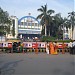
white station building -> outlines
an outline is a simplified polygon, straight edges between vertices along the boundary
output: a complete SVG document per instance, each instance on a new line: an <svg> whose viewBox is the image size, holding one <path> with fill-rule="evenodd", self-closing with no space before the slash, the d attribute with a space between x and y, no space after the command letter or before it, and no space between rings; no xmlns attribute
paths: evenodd
<svg viewBox="0 0 75 75"><path fill-rule="evenodd" d="M12 24L10 29L12 30L13 26L15 30L15 36L13 37L11 33L10 31L10 34L6 36L8 37L6 38L18 38L16 37L25 38L33 38L38 37L38 39L41 35L42 25L40 25L39 21L35 18L34 17L29 15L30 16L25 16L19 19L15 16L12 16L10 17L12 21Z"/></svg>
<svg viewBox="0 0 75 75"><path fill-rule="evenodd" d="M42 27L39 22L40 21L36 20L37 19L31 16L26 16L22 17L22 18L18 20L18 34L21 38L25 38L30 37L28 38L40 37L41 33Z"/></svg>

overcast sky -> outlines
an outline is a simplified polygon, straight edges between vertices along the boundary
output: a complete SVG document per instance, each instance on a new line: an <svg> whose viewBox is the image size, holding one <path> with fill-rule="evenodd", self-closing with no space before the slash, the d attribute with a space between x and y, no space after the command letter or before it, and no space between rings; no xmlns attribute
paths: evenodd
<svg viewBox="0 0 75 75"><path fill-rule="evenodd" d="M47 5L48 9L52 9L55 10L55 13L62 13L60 14L64 17L67 17L68 12L74 11L75 10L74 6L75 0L0 0L0 6L3 10L8 11L8 13L11 15L9 16L13 15L18 16L16 17L20 18L24 16L27 16L29 12L30 14L31 12L31 16L37 17L38 13L39 14L41 13L36 10L41 7L41 6L46 4L47 2Z"/></svg>

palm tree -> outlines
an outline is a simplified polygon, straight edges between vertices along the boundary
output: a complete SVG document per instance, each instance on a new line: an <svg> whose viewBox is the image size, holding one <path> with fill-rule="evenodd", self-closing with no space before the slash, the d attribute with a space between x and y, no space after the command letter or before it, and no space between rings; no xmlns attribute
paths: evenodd
<svg viewBox="0 0 75 75"><path fill-rule="evenodd" d="M41 22L42 26L45 26L45 37L47 34L46 26L49 24L50 15L55 12L53 11L55 10L47 10L47 4L43 6L40 7L42 8L36 9L42 13L36 17L38 18L36 19L41 19Z"/></svg>
<svg viewBox="0 0 75 75"><path fill-rule="evenodd" d="M54 15L54 19L53 22L54 28L53 28L55 33L54 33L58 38L59 39L63 39L59 37L61 36L62 38L61 34L62 34L61 24L63 24L63 18L61 17L61 13L58 13Z"/></svg>
<svg viewBox="0 0 75 75"><path fill-rule="evenodd" d="M69 14L68 18L69 16L71 24L72 32L72 40L73 38L73 31L75 27L75 12L73 11L67 14Z"/></svg>

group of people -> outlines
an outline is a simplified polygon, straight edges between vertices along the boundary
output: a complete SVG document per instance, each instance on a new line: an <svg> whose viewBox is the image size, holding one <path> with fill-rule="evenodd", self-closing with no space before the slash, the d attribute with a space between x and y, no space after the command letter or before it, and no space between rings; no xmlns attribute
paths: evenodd
<svg viewBox="0 0 75 75"><path fill-rule="evenodd" d="M58 54L57 49L58 51L59 46L58 48L58 43L56 42L52 43L54 42L50 42L48 43L47 41L46 48L46 53L49 54ZM66 46L63 41L62 46L62 54L65 54L65 50Z"/></svg>
<svg viewBox="0 0 75 75"><path fill-rule="evenodd" d="M59 54L57 53L58 45L55 41L55 43L52 42L48 43L47 41L46 48L46 53L49 54Z"/></svg>

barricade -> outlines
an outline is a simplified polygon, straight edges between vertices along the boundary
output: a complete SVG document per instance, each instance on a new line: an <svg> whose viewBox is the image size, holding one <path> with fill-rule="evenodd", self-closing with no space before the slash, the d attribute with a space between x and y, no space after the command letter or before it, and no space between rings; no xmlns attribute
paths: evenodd
<svg viewBox="0 0 75 75"><path fill-rule="evenodd" d="M2 52L9 52L7 53L11 52L12 48L12 42L0 42L0 49L2 49Z"/></svg>
<svg viewBox="0 0 75 75"><path fill-rule="evenodd" d="M59 48L57 51L58 53L62 52L62 49Z"/></svg>
<svg viewBox="0 0 75 75"><path fill-rule="evenodd" d="M62 52L62 49L58 49L57 51L58 53ZM69 51L68 47L66 50L65 48L65 52L69 52Z"/></svg>
<svg viewBox="0 0 75 75"><path fill-rule="evenodd" d="M39 53L40 52L46 52L46 42L23 42L23 48L26 48L27 50L27 52L35 52L37 47ZM57 52L59 53L62 52L63 46L62 48L62 44L60 44L59 43L58 48ZM64 52L69 52L68 48L67 47L65 43Z"/></svg>
<svg viewBox="0 0 75 75"><path fill-rule="evenodd" d="M20 52L23 52L24 49L24 52L36 52L36 48L38 52L44 52L45 54L46 50L46 42L23 42L23 46L22 44L23 49L20 48ZM0 47L4 52L8 52L9 51L10 53L12 48L13 50L13 43L11 42L0 42ZM59 44L57 52L59 53L62 52L62 44ZM69 48L65 47L65 50L63 51L68 52L70 51ZM16 49L15 52L18 52L18 47L14 48ZM21 46L20 45L20 47L21 47Z"/></svg>
<svg viewBox="0 0 75 75"><path fill-rule="evenodd" d="M64 43L62 43L58 45L58 50L56 51L61 52L63 53L62 49L63 50L64 49L64 54L65 52L69 52L68 44Z"/></svg>
<svg viewBox="0 0 75 75"><path fill-rule="evenodd" d="M38 52L46 52L45 47L46 49L46 42L23 42L23 48L27 48L27 52L36 52L36 48Z"/></svg>

